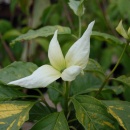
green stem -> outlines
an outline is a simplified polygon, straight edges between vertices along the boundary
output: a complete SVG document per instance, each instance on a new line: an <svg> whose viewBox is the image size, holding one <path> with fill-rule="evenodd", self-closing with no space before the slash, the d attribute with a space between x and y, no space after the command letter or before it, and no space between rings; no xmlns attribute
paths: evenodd
<svg viewBox="0 0 130 130"><path fill-rule="evenodd" d="M66 82L64 82L64 110L66 118L68 114L68 108L69 94L69 84Z"/></svg>
<svg viewBox="0 0 130 130"><path fill-rule="evenodd" d="M54 89L58 92L63 96L63 95L62 91L61 91L54 87L49 87L53 89Z"/></svg>
<svg viewBox="0 0 130 130"><path fill-rule="evenodd" d="M129 42L127 42L118 60L116 64L110 73L106 78L99 89L98 92L97 92L95 97L97 97L102 90L105 86L109 79L116 69L120 62L124 54L126 49L129 44Z"/></svg>
<svg viewBox="0 0 130 130"><path fill-rule="evenodd" d="M3 44L4 48L7 53L9 57L12 62L16 61L16 60L10 48L7 44L3 39L1 34L0 33L1 44Z"/></svg>
<svg viewBox="0 0 130 130"><path fill-rule="evenodd" d="M72 33L72 37L74 37L77 41L78 37L73 34Z"/></svg>
<svg viewBox="0 0 130 130"><path fill-rule="evenodd" d="M80 16L78 17L79 21L79 39L81 36L81 17Z"/></svg>
<svg viewBox="0 0 130 130"><path fill-rule="evenodd" d="M27 95L23 96L19 96L12 99L23 98L40 98L40 96L30 95Z"/></svg>
<svg viewBox="0 0 130 130"><path fill-rule="evenodd" d="M70 126L69 128L74 129L72 130L77 130L74 126Z"/></svg>
<svg viewBox="0 0 130 130"><path fill-rule="evenodd" d="M35 89L33 90L35 90L41 95L39 96L43 96L43 93L37 88Z"/></svg>
<svg viewBox="0 0 130 130"><path fill-rule="evenodd" d="M40 94L40 98L41 100L52 113L52 111L50 107L46 101L44 97L42 92L38 89L34 89Z"/></svg>
<svg viewBox="0 0 130 130"><path fill-rule="evenodd" d="M71 122L77 121L77 118L75 118L70 120L69 119L68 123L73 123Z"/></svg>

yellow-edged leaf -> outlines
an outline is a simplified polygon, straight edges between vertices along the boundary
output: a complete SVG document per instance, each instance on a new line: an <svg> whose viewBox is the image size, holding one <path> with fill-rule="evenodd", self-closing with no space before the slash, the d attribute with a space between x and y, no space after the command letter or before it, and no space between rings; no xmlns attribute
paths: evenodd
<svg viewBox="0 0 130 130"><path fill-rule="evenodd" d="M130 102L124 101L103 101L103 103L105 103L108 109L108 112L117 120L120 125L121 126L122 126L124 130L129 130L130 128Z"/></svg>
<svg viewBox="0 0 130 130"><path fill-rule="evenodd" d="M19 130L25 121L28 120L29 111L33 105L34 103L26 101L7 101L3 102L0 102L0 130Z"/></svg>

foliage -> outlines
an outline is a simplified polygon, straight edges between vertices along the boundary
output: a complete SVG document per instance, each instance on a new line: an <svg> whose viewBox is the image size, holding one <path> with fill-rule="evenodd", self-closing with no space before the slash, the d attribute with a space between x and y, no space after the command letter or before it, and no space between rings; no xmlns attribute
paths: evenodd
<svg viewBox="0 0 130 130"><path fill-rule="evenodd" d="M130 1L116 0L117 1L107 0L93 0L89 1L83 0L61 0L57 1L49 0L11 0L9 5L7 3L8 9L0 13L0 83L0 129L17 130L21 129L25 122L32 122L31 130L123 130L130 130L130 97L129 99L130 91L130 48L129 44L130 40L130 12L128 11L130 7ZM38 88L26 89L21 86L8 85L9 82L23 78L32 74L40 66L44 64L48 64L49 62L47 54L50 41L56 29L58 31L58 37L60 45L64 55L65 55L67 51L76 40L81 37L89 22L95 20L95 23L93 31L91 35L90 54L87 64L83 72L76 77L76 79L71 82L65 82L60 78L46 87L47 88ZM5 4L0 3L0 7L5 6Z"/></svg>

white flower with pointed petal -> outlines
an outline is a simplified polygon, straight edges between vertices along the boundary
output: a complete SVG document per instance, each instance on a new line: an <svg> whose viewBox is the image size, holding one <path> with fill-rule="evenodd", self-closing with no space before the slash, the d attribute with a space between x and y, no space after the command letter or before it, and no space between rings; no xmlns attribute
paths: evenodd
<svg viewBox="0 0 130 130"><path fill-rule="evenodd" d="M26 77L21 79L10 82L7 84L22 86L20 87L30 88L34 88L45 87L61 77L64 81L71 81L75 79L77 75L79 75L83 70L86 66L89 58L90 48L90 36L92 32L93 24L94 26L94 21L90 23L87 29L82 36L82 37L75 42L68 51L65 57L65 59L63 55L57 38L57 31L55 31L54 35L51 41L49 46L48 55L51 65L44 65L40 67L32 73L32 75Z"/></svg>

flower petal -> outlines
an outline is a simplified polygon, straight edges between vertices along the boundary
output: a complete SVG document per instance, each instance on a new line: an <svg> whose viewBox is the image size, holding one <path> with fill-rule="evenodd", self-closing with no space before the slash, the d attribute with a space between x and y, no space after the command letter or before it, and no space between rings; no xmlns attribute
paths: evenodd
<svg viewBox="0 0 130 130"><path fill-rule="evenodd" d="M71 66L69 67L62 72L61 77L64 81L71 81L75 79L77 75L79 75L82 70L80 66Z"/></svg>
<svg viewBox="0 0 130 130"><path fill-rule="evenodd" d="M62 52L58 41L57 38L57 30L56 30L52 39L49 46L48 55L51 65L55 68L60 71L64 69L65 67L65 60Z"/></svg>
<svg viewBox="0 0 130 130"><path fill-rule="evenodd" d="M74 43L69 50L66 55L65 58L67 66L68 67L74 65L81 66L83 70L85 67L86 67L89 56L90 50L90 36L92 32L93 24L94 26L94 21L90 23L87 29L79 40Z"/></svg>
<svg viewBox="0 0 130 130"><path fill-rule="evenodd" d="M44 65L40 67L32 73L33 74L24 78L21 78L21 79L10 82L7 84L22 86L20 87L30 88L34 88L45 87L50 84L54 81L58 79L59 77L60 79L61 73L59 71L55 70L52 66L48 65Z"/></svg>

